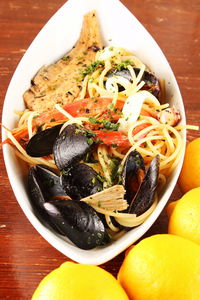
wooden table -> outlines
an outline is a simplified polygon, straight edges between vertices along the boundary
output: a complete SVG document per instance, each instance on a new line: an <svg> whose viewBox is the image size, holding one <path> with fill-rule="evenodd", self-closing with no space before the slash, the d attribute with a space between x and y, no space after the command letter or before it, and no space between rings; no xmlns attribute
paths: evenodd
<svg viewBox="0 0 200 300"><path fill-rule="evenodd" d="M143 24L156 40L164 52L172 67L181 90L185 105L188 124L199 125L200 109L199 101L200 89L200 2L196 0L175 0L171 1L159 0L123 0L122 2L128 7ZM50 271L68 259L52 247L40 236L25 217L17 202L9 184L1 151L0 168L0 281L0 299L29 299L40 280ZM12 75L19 61L33 39L46 22L66 0L43 1L37 0L0 0L0 104L2 109L5 93ZM164 211L146 235L147 236L157 233L165 233L167 229L167 218ZM124 257L123 253L101 267L116 275ZM169 200L178 199L181 194L177 186ZM200 135L198 131L188 131L188 141Z"/></svg>

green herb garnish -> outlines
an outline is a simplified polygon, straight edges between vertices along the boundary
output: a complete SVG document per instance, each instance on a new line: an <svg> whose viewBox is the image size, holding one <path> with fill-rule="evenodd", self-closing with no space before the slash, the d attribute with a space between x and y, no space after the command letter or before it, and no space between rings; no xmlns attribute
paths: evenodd
<svg viewBox="0 0 200 300"><path fill-rule="evenodd" d="M99 174L98 173L97 178L98 180L102 182L102 183L106 181L105 177L104 177Z"/></svg>
<svg viewBox="0 0 200 300"><path fill-rule="evenodd" d="M89 117L89 122L93 124L101 124L102 122L103 121L96 119L98 118L93 117Z"/></svg>
<svg viewBox="0 0 200 300"><path fill-rule="evenodd" d="M114 105L115 104L111 103L108 105L108 109L113 110L114 109Z"/></svg>
<svg viewBox="0 0 200 300"><path fill-rule="evenodd" d="M109 121L103 120L103 124L104 126L107 130L116 131L118 130L120 124L118 123L113 123Z"/></svg>
<svg viewBox="0 0 200 300"><path fill-rule="evenodd" d="M89 122L93 124L102 124L106 130L115 131L117 131L119 127L120 124L119 123L115 123L105 120L101 120L94 117L89 117Z"/></svg>
<svg viewBox="0 0 200 300"><path fill-rule="evenodd" d="M85 76L94 72L97 68L102 67L104 66L104 62L99 60L96 61L92 63L87 67L86 66L85 70L81 71L81 73L84 77Z"/></svg>
<svg viewBox="0 0 200 300"><path fill-rule="evenodd" d="M122 63L118 64L116 67L117 70L120 71L124 69L128 69L126 68L130 65L131 65L135 64L133 62L129 60L124 60L126 61L122 61Z"/></svg>
<svg viewBox="0 0 200 300"><path fill-rule="evenodd" d="M70 58L70 56L65 56L61 59L64 61L68 61Z"/></svg>
<svg viewBox="0 0 200 300"><path fill-rule="evenodd" d="M92 145L94 141L93 140L92 138L88 138L87 140L87 144L90 145Z"/></svg>

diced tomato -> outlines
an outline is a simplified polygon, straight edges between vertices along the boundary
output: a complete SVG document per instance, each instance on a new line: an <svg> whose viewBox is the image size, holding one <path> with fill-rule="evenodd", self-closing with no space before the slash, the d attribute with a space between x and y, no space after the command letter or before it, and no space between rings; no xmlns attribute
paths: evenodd
<svg viewBox="0 0 200 300"><path fill-rule="evenodd" d="M127 135L123 134L122 132L116 131L110 131L106 132L101 130L97 130L93 132L96 134L96 139L98 139L104 144L111 146L123 147L127 147L131 145L130 144Z"/></svg>
<svg viewBox="0 0 200 300"><path fill-rule="evenodd" d="M115 110L109 110L108 107L112 102L112 98L86 98L88 99L84 99L73 102L65 105L63 108L65 110L71 115L74 117L90 117L107 113L106 115L106 119L110 120L111 119L117 121L120 117L120 113L123 107L124 103L123 101L119 100L117 101L116 105ZM39 125L53 121L64 120L66 119L66 116L65 116L57 110L56 109L54 110L42 113L37 117L34 119L37 125Z"/></svg>

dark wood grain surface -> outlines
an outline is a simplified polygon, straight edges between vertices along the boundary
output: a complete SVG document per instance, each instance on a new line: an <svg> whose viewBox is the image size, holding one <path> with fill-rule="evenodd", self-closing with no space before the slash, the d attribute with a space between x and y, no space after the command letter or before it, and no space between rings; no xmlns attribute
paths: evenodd
<svg viewBox="0 0 200 300"><path fill-rule="evenodd" d="M122 1L154 37L164 52L175 74L183 96L188 124L199 125L200 121L200 41L200 0L174 0L170 1L162 0L124 0ZM48 244L36 231L25 217L17 202L9 184L1 150L0 155L0 299L30 299L33 292L42 277L68 259ZM0 0L0 107L2 111L5 94L12 75L18 63L34 37L47 21L66 0L57 0L51 1L45 0ZM147 236L157 233L167 233L167 218L164 211L146 235ZM101 267L116 275L124 257L123 253ZM177 185L169 201L179 198L181 194ZM191 140L200 135L198 131L189 131L187 138Z"/></svg>

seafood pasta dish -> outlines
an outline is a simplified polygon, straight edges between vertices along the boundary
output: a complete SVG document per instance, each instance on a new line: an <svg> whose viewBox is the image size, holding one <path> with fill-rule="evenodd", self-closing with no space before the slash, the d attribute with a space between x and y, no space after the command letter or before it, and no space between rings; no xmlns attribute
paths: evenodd
<svg viewBox="0 0 200 300"><path fill-rule="evenodd" d="M27 163L28 169L27 187L32 207L35 214L45 226L49 227L57 233L65 236L81 249L90 249L108 243L130 229L143 223L153 211L159 201L159 193L170 175L179 163L183 148L183 142L180 131L184 128L179 123L181 117L177 107L170 107L165 98L164 87L164 79L157 78L144 62L132 52L124 48L113 46L103 47L96 13L93 11L84 16L83 24L79 40L70 52L51 65L42 67L31 81L31 86L23 95L26 110L16 112L19 116L17 127L11 130L7 129L7 138L3 143L9 143L14 149L17 156Z"/></svg>

